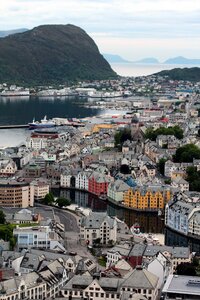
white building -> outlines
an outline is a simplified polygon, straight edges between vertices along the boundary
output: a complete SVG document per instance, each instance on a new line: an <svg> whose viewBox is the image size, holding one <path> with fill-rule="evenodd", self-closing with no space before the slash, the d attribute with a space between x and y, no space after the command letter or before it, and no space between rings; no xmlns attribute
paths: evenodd
<svg viewBox="0 0 200 300"><path fill-rule="evenodd" d="M107 244L111 241L116 242L117 238L117 222L115 219L108 216L107 213L95 212L91 212L88 216L82 217L79 224L80 230L80 240L83 240L92 245L95 240L99 239L101 244Z"/></svg>
<svg viewBox="0 0 200 300"><path fill-rule="evenodd" d="M19 250L22 249L29 249L33 247L37 248L46 249L51 249L52 245L55 246L53 242L54 241L55 241L59 242L59 238L57 234L53 231L51 230L49 226L40 226L34 227L36 226L30 227L18 227L18 226L14 229L13 233L14 235L17 239L17 247Z"/></svg>
<svg viewBox="0 0 200 300"><path fill-rule="evenodd" d="M200 236L200 207L197 203L192 201L192 199L183 194L180 193L174 197L173 201L168 202L165 209L165 225L174 230L187 236L187 235L191 235Z"/></svg>
<svg viewBox="0 0 200 300"><path fill-rule="evenodd" d="M78 189L82 189L88 191L88 185L89 179L88 181L90 174L91 176L91 172L86 171L82 171L81 173L80 171L76 177L75 186Z"/></svg>

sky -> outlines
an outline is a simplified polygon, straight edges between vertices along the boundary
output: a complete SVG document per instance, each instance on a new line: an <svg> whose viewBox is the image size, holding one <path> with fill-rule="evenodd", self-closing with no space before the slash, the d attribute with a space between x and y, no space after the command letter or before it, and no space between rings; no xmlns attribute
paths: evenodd
<svg viewBox="0 0 200 300"><path fill-rule="evenodd" d="M200 58L200 0L0 0L0 30L7 30L21 28L26 28L30 29L41 24L73 24L81 27L94 39L101 53L106 53L117 54L128 60L136 60L148 57L155 57L162 61L170 57L183 56L190 58Z"/></svg>

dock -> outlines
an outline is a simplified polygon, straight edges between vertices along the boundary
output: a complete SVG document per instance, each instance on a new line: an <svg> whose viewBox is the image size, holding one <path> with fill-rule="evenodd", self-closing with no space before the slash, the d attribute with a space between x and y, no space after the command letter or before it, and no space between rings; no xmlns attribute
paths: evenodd
<svg viewBox="0 0 200 300"><path fill-rule="evenodd" d="M16 129L25 128L29 128L29 125L27 124L24 124L20 125L0 125L0 129Z"/></svg>

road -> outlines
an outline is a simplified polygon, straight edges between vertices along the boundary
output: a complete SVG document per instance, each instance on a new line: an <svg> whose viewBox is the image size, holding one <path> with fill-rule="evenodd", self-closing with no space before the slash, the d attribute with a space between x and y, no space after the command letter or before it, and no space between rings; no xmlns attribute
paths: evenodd
<svg viewBox="0 0 200 300"><path fill-rule="evenodd" d="M39 206L41 210L44 209L45 214L49 209L52 210L54 218L55 221L64 224L65 228L65 232L62 234L64 241L64 246L68 252L75 252L79 255L83 257L86 257L97 262L96 258L91 254L86 245L82 245L80 242L79 237L79 229L78 225L79 217L72 213L68 211L54 207L51 207L47 206L37 203L37 206Z"/></svg>

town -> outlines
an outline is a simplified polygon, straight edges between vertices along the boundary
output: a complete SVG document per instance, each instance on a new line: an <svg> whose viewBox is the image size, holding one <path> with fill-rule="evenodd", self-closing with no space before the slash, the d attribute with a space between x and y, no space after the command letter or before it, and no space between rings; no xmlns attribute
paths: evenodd
<svg viewBox="0 0 200 300"><path fill-rule="evenodd" d="M88 99L82 106L101 109L102 113L91 117L76 119L74 123L30 130L26 142L15 147L1 147L0 156L0 300L35 299L94 299L152 300L161 299L199 299L200 289L200 231L200 83L172 80L167 77L153 75L146 77L125 77L113 80L79 82L72 86L25 88L14 85L0 84L1 97L21 96L26 97L55 97L60 98L67 96ZM89 206L87 200L89 196L94 197L97 205L105 207L109 203L120 210L131 213L142 214L152 215L166 227L162 238L154 232L144 232L142 221L131 223L108 211ZM79 192L81 199L70 200L70 192ZM85 199L86 203L84 208L81 204Z"/></svg>

